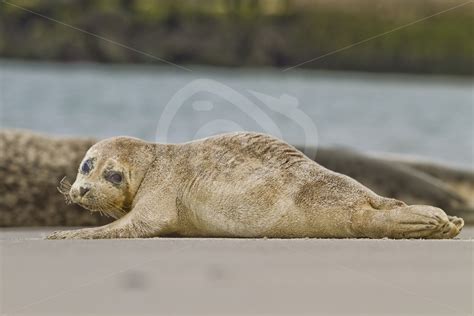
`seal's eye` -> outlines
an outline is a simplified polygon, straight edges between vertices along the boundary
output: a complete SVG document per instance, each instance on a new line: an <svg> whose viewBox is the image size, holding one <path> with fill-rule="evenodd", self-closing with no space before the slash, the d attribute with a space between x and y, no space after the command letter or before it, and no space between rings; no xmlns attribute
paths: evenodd
<svg viewBox="0 0 474 316"><path fill-rule="evenodd" d="M105 176L106 180L107 180L115 184L120 184L122 182L123 178L121 174L122 173L116 172L110 172Z"/></svg>
<svg viewBox="0 0 474 316"><path fill-rule="evenodd" d="M81 168L82 173L87 174L89 173L92 168L92 163L91 159L87 159L89 160L86 160L83 164Z"/></svg>

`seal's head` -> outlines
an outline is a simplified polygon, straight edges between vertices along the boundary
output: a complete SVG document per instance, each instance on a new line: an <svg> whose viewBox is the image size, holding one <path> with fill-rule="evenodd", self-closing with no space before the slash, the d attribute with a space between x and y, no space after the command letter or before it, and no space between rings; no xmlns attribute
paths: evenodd
<svg viewBox="0 0 474 316"><path fill-rule="evenodd" d="M118 218L126 214L131 208L135 196L148 168L154 159L154 155L153 144L138 139L127 137L117 137L104 140L94 145L88 150L79 167L77 176L68 193L70 200L92 211L99 211L115 218Z"/></svg>

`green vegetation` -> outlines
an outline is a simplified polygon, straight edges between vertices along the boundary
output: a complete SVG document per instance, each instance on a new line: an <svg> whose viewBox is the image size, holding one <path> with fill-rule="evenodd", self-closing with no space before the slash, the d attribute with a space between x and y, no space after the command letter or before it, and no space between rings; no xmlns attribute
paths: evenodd
<svg viewBox="0 0 474 316"><path fill-rule="evenodd" d="M198 1L174 0L160 1L138 0L104 0L70 1L8 0L12 3L98 35L179 64L207 64L229 66L264 66L289 67L451 8L464 2L447 0L338 0L293 0L212 0ZM470 3L304 65L308 68L458 74L473 75L474 37L474 4ZM157 63L158 61L30 13L3 2L0 6L0 57L69 61L84 60L123 63Z"/></svg>

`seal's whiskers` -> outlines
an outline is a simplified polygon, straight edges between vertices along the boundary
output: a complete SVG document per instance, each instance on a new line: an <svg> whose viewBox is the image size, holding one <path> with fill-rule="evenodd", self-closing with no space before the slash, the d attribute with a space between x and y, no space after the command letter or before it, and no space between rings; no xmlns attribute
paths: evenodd
<svg viewBox="0 0 474 316"><path fill-rule="evenodd" d="M117 219L125 215L127 212L120 207L116 205L110 201L106 201L107 208L109 208L108 212L108 216L109 215L114 218Z"/></svg>
<svg viewBox="0 0 474 316"><path fill-rule="evenodd" d="M66 176L60 180L59 185L57 188L58 191L64 196L66 204L72 204L72 201L69 195L70 190L72 186L70 182L66 179Z"/></svg>

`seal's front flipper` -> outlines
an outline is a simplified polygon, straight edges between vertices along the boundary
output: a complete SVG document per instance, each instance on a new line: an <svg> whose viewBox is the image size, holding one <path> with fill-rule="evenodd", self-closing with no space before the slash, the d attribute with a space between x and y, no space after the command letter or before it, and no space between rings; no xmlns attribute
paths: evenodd
<svg viewBox="0 0 474 316"><path fill-rule="evenodd" d="M46 239L101 239L124 238L143 238L156 237L160 235L160 232L155 228L161 226L150 226L149 223L142 222L131 219L124 219L122 218L114 222L100 227L77 229L78 230L58 231L46 237Z"/></svg>
<svg viewBox="0 0 474 316"><path fill-rule="evenodd" d="M58 231L53 232L53 233L46 237L46 239L52 240L69 239L92 239L107 238L105 237L99 237L100 235L98 233L97 229L102 227L97 227L99 228L88 228L72 230Z"/></svg>
<svg viewBox="0 0 474 316"><path fill-rule="evenodd" d="M352 228L354 233L357 237L380 238L386 237L395 239L412 238L441 239L449 239L458 235L463 227L464 222L461 218L448 216L441 209L429 206L414 205L385 210L376 210L372 209L357 211L352 215Z"/></svg>
<svg viewBox="0 0 474 316"><path fill-rule="evenodd" d="M145 224L130 220L122 220L122 218L114 222L103 226L90 228L86 228L74 230L62 231L58 231L46 237L46 239L101 239L124 238L145 238L158 236L154 229Z"/></svg>
<svg viewBox="0 0 474 316"><path fill-rule="evenodd" d="M151 195L147 197L143 197L131 211L117 220L104 226L65 231L57 231L47 237L47 239L100 239L123 238L146 238L162 236L176 232L177 214L175 210L167 204L168 207L165 207L164 200L159 203L152 203L152 200L157 198ZM154 209L154 205L158 205L158 209Z"/></svg>

